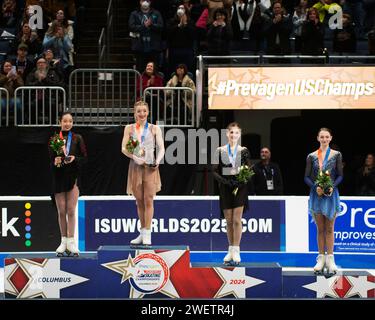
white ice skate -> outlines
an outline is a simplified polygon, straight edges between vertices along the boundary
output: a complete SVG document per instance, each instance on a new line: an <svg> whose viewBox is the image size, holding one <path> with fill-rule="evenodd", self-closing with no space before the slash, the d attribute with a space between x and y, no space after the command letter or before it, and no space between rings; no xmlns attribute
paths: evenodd
<svg viewBox="0 0 375 320"><path fill-rule="evenodd" d="M76 243L74 237L72 238L67 238L67 246L66 251L69 257L70 256L78 257L80 253L76 245Z"/></svg>
<svg viewBox="0 0 375 320"><path fill-rule="evenodd" d="M238 246L233 246L232 249L232 259L233 265L239 265L240 261L241 263L240 251L240 247Z"/></svg>
<svg viewBox="0 0 375 320"><path fill-rule="evenodd" d="M233 247L231 246L228 247L228 252L225 256L223 260L224 264L228 264L233 260L232 255L232 253Z"/></svg>
<svg viewBox="0 0 375 320"><path fill-rule="evenodd" d="M56 250L56 256L58 257L62 257L67 248L67 239L66 237L62 237L61 240L61 242L59 246Z"/></svg>
<svg viewBox="0 0 375 320"><path fill-rule="evenodd" d="M144 229L143 238L143 245L147 246L151 246L151 229Z"/></svg>
<svg viewBox="0 0 375 320"><path fill-rule="evenodd" d="M328 275L333 275L337 273L338 269L337 265L335 264L334 255L332 254L328 254L326 258L326 263L327 271Z"/></svg>
<svg viewBox="0 0 375 320"><path fill-rule="evenodd" d="M130 244L133 245L142 245L143 241L144 228L143 227L140 231L140 233L137 238L134 239L130 241Z"/></svg>
<svg viewBox="0 0 375 320"><path fill-rule="evenodd" d="M317 262L313 269L315 274L322 274L325 266L326 260L326 258L324 254L319 254L316 260Z"/></svg>

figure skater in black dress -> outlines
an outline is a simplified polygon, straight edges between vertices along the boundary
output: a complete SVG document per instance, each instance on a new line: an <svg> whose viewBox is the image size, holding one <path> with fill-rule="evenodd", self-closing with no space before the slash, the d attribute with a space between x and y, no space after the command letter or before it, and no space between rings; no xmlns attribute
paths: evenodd
<svg viewBox="0 0 375 320"><path fill-rule="evenodd" d="M56 249L56 256L63 256L65 251L68 255L79 256L79 252L74 238L76 226L76 221L75 212L79 196L78 179L81 166L87 161L87 153L85 144L81 135L72 132L73 122L73 118L71 112L65 112L60 116L61 130L59 136L65 140L65 144L62 151L62 155L56 155L50 147L51 160L53 169L53 191L58 213L59 225L62 238L60 246Z"/></svg>
<svg viewBox="0 0 375 320"><path fill-rule="evenodd" d="M227 144L216 149L213 167L213 174L219 185L221 215L225 217L227 225L227 233L229 245L228 252L224 259L224 263L229 264L239 264L241 260L240 253L240 244L242 233L242 217L244 210L248 205L248 193L247 184L238 182L235 177L242 165L246 165L251 166L250 161L250 153L248 149L238 144L241 134L241 129L238 123L234 122L228 125L227 132L228 144ZM237 187L238 190L236 194L233 192Z"/></svg>

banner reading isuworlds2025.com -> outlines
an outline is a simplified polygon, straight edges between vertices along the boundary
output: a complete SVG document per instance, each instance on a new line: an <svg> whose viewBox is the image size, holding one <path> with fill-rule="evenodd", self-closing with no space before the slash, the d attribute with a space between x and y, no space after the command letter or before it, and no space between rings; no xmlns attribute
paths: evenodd
<svg viewBox="0 0 375 320"><path fill-rule="evenodd" d="M198 199L170 200L155 200L154 207L155 214L152 226L152 243L156 245L188 245L191 250L200 251L219 251L226 250L228 245L225 224L225 220L220 218L219 200L209 198L206 200ZM80 204L80 244L82 249L82 232L84 228L85 250L95 250L102 245L128 245L130 240L138 236L137 213L134 199L127 200L86 200ZM249 202L249 208L243 214L243 234L241 242L241 250L258 251L285 251L285 200L258 200Z"/></svg>
<svg viewBox="0 0 375 320"><path fill-rule="evenodd" d="M341 209L336 218L334 234L335 238L334 252L370 252L375 253L375 200L341 200ZM315 222L309 220L309 251L317 251L316 230Z"/></svg>

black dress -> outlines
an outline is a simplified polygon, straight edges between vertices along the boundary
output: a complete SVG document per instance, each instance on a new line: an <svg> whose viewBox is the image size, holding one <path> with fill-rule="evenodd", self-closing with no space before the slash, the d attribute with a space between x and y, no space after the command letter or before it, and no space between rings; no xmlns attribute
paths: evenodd
<svg viewBox="0 0 375 320"><path fill-rule="evenodd" d="M87 161L87 153L85 144L83 139L81 135L72 132L72 138L70 150L69 155L75 156L75 160L68 164L64 164L60 167L54 166L54 161L56 154L49 148L51 160L53 181L52 186L54 195L56 193L67 192L73 189L75 182L79 187L79 181L78 181L80 169L83 164ZM66 141L68 136L68 131L62 131L63 136Z"/></svg>
<svg viewBox="0 0 375 320"><path fill-rule="evenodd" d="M248 191L247 184L239 184L237 195L232 194L235 188L234 183L236 181L234 173L232 171L233 168L230 162L228 153L227 146L223 146L216 149L212 170L214 177L219 182L219 188L221 215L222 219L224 217L223 210L244 206L244 212L248 206ZM251 166L250 159L250 151L245 147L240 147L236 159L234 169L238 169L241 165L246 165Z"/></svg>

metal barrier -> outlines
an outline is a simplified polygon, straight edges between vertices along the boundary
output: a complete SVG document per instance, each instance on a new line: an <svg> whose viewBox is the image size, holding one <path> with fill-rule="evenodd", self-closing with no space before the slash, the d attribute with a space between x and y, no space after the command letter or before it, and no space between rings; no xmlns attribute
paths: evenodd
<svg viewBox="0 0 375 320"><path fill-rule="evenodd" d="M4 125L3 124L4 122L6 127L9 126L9 92L6 90L8 89L2 88L0 86L0 127ZM5 98L4 96L5 94Z"/></svg>
<svg viewBox="0 0 375 320"><path fill-rule="evenodd" d="M97 126L104 125L108 126L113 125L121 125L129 123L133 120L133 106L137 99L142 96L142 89L141 76L139 72L133 69L76 69L70 74L69 83L69 110L73 113L76 124L84 126L87 125L95 125Z"/></svg>
<svg viewBox="0 0 375 320"><path fill-rule="evenodd" d="M195 99L195 93L191 88L185 87L149 87L145 89L143 97L146 102L148 102L150 110L150 118L151 122L166 127L171 127L175 126L184 127L194 127L195 125L196 114Z"/></svg>
<svg viewBox="0 0 375 320"><path fill-rule="evenodd" d="M66 96L65 89L61 87L54 87L48 86L45 87L31 86L19 87L15 90L14 97L14 103L15 107L15 111L19 105L19 112L14 111L14 126L43 126L58 125L59 123L58 115L66 110Z"/></svg>

